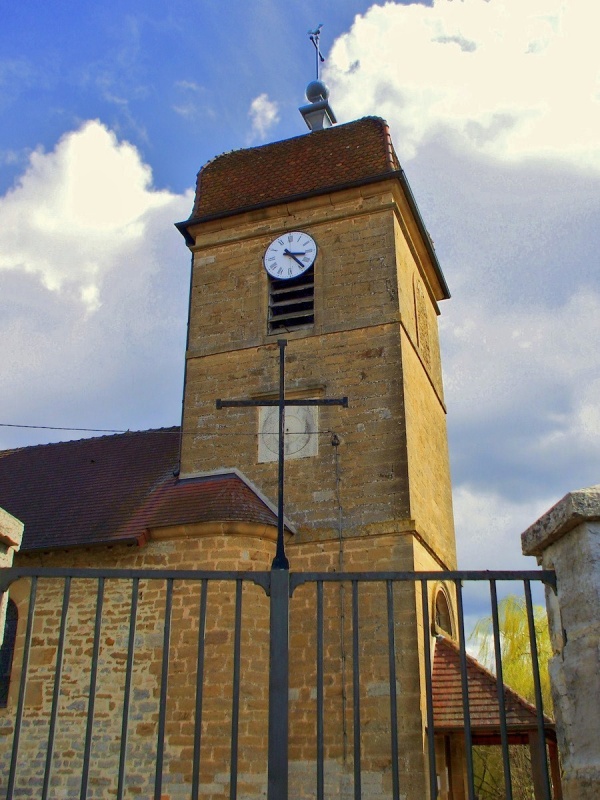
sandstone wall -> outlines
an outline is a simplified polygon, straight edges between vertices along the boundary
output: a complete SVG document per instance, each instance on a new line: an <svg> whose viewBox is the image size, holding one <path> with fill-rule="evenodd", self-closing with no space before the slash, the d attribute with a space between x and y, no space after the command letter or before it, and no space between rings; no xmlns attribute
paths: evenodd
<svg viewBox="0 0 600 800"><path fill-rule="evenodd" d="M215 399L258 399L278 393L278 337L267 333L268 279L262 264L263 252L274 236L288 230L308 230L320 248L315 265L315 319L313 327L288 333L286 384L289 397L349 397L349 408L319 408L318 456L287 462L286 511L298 528L298 539L310 541L337 537L339 500L344 509L344 536L417 530L448 568L455 564L453 521L437 324L436 286L410 211L396 181L392 180L197 225L191 230L195 237L184 418L182 474L189 475L226 466L238 466L268 497L276 494L276 473L271 464L257 463L258 410L254 409L215 409ZM331 439L332 431L341 439L337 474ZM336 495L338 477L341 497Z"/></svg>
<svg viewBox="0 0 600 800"><path fill-rule="evenodd" d="M361 729L361 780L371 798L391 798L392 765L387 590L385 583L358 584L358 676L355 692L352 584L323 584L324 648L324 743L325 779L328 796L352 798L354 791L354 709L358 699ZM229 796L230 782L236 581L210 581L207 591L200 768L201 796L220 800ZM165 711L163 798L173 800L190 796L193 774L199 620L201 615L201 584L191 580L176 580L173 586L167 696ZM50 784L52 797L79 797L87 721L97 593L96 581L72 578ZM140 580L127 747L125 797L153 797L161 701L166 580ZM88 798L113 798L117 791L132 590L130 581L108 579L103 600ZM241 610L238 745L238 797L263 797L266 786L269 642L269 600L262 588L245 581L240 591ZM39 797L43 786L55 675L64 580L39 579L19 758L15 797ZM312 582L295 588L290 607L290 776L292 796L300 798L316 796L316 586ZM393 594L399 761L406 798L425 797L421 648L419 641L420 590L411 583L393 586ZM45 566L190 569L226 559L232 568L268 569L273 552L272 540L206 536L152 542L145 548L118 548L44 556ZM341 564L339 542L289 544L288 551L293 571L388 570L416 559L411 535L353 538L344 542ZM19 671L16 667L8 708L0 712L0 746L4 763L8 763L18 692ZM27 613L29 581L21 580L10 589L20 611L16 665L21 663ZM21 555L18 563L33 566L40 560ZM1 778L4 791L8 774L5 768Z"/></svg>

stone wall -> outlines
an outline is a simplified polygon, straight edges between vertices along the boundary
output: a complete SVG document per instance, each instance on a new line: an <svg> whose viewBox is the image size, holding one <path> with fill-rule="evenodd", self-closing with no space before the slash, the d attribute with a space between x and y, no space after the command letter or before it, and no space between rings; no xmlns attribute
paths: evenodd
<svg viewBox="0 0 600 800"><path fill-rule="evenodd" d="M236 581L217 581L208 585L206 624L200 775L202 797L221 799L229 796ZM79 797L86 731L97 594L97 582L74 577L67 619L63 670L50 785L52 797ZM362 789L374 798L391 797L391 759L387 601L385 584L360 584L358 590ZM127 749L126 796L153 796L160 707L166 585L165 580L140 580ZM352 614L352 585L327 582L324 586L324 732L325 778L328 797L353 797L354 712ZM200 591L198 582L178 580L174 583L165 726L163 797L167 800L189 797L193 767ZM107 579L103 602L88 798L114 798L118 776L131 599L130 581ZM269 634L269 601L261 587L244 582L241 600L238 798L262 798L266 789ZM64 583L63 579L39 579L15 797L39 797L44 779ZM273 540L204 536L151 541L145 548L116 548L19 557L20 566L34 565L109 568L190 569L225 560L231 568L268 569L273 551ZM400 766L405 797L418 800L425 796L424 723L420 590L410 583L393 588ZM311 583L296 588L290 605L290 796L314 797L316 772L316 587ZM423 569L435 565L430 556L414 551L412 536L389 535L344 541L342 566L350 571L393 569L410 562ZM339 541L290 545L288 551L293 570L333 572L340 569ZM16 669L8 708L0 713L0 746L5 764L8 760L18 693L18 673ZM10 588L20 610L16 665L21 662L27 616L29 581L20 580ZM5 790L7 775L4 770L0 790Z"/></svg>
<svg viewBox="0 0 600 800"><path fill-rule="evenodd" d="M97 582L74 577L71 584L51 781L50 797L79 797L88 707L97 594ZM127 749L126 796L153 797L160 704L166 594L166 580L140 580ZM172 800L189 797L192 776L200 595L199 582L178 580L173 587L165 730L163 796ZM117 788L132 588L130 580L107 580L103 600L88 798L114 797ZM201 783L205 797L228 797L236 582L222 580L209 583L207 596L202 727ZM38 581L32 643L19 754L16 797L39 797L43 786L54 686L64 580L45 578ZM248 582L243 585L240 647L244 666L240 687L239 723L240 785L254 785L253 796L259 796L266 782L267 695L268 691L268 600L263 589ZM227 560L230 569L266 569L271 563L272 540L209 537L152 542L145 548L116 548L44 555L44 566L112 568L192 569ZM16 667L7 709L0 711L0 744L3 761L7 764L14 724L20 674ZM22 580L11 586L11 596L19 603L19 624L15 664L21 664L28 607L27 581ZM41 558L21 555L18 564L36 566ZM2 789L6 788L7 770L2 770Z"/></svg>

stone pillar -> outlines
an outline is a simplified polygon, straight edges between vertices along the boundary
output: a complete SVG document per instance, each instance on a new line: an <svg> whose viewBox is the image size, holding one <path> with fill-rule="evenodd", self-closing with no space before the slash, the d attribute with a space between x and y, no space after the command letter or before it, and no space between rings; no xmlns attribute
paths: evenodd
<svg viewBox="0 0 600 800"><path fill-rule="evenodd" d="M24 524L0 507L0 568L4 568L12 566L13 562L14 553L19 550L22 539Z"/></svg>
<svg viewBox="0 0 600 800"><path fill-rule="evenodd" d="M542 568L555 570L557 579L557 595L549 588L545 589L551 638L554 655L549 665L558 742L563 767L563 795L565 800L597 800L600 796L600 484L567 495L522 534L522 550L525 555L535 555Z"/></svg>
<svg viewBox="0 0 600 800"><path fill-rule="evenodd" d="M19 550L21 543L23 532L24 524L0 507L0 568L4 568L11 567L13 563L14 553ZM0 589L0 646L4 637L5 619L8 600L8 592L2 592Z"/></svg>

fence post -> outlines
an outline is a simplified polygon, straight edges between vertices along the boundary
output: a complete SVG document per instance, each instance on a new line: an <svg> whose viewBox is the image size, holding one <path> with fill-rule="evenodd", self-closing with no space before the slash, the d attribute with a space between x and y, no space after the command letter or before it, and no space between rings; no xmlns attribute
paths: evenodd
<svg viewBox="0 0 600 800"><path fill-rule="evenodd" d="M600 671L599 667L600 615L600 485L569 493L522 534L522 550L525 555L535 555L543 568L556 571L557 593L546 587L546 599L553 653L550 665L550 674L559 749L562 762L564 800L596 800L600 795Z"/></svg>
<svg viewBox="0 0 600 800"><path fill-rule="evenodd" d="M268 791L267 800L288 800L288 738L289 666L289 571L285 569L272 569L270 575L270 646L269 703L268 758Z"/></svg>

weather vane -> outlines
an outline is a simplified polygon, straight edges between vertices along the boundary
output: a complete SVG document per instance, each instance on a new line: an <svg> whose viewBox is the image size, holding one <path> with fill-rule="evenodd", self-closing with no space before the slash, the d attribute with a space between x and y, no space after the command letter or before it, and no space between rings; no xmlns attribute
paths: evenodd
<svg viewBox="0 0 600 800"><path fill-rule="evenodd" d="M310 81L306 88L306 97L309 105L302 105L299 109L309 130L315 131L330 127L337 122L335 115L329 104L329 90L320 77L320 66L325 60L320 51L320 33L324 23L320 23L315 29L308 31L309 38L315 48L316 56L316 80Z"/></svg>
<svg viewBox="0 0 600 800"><path fill-rule="evenodd" d="M314 30L308 30L309 37L315 48L316 52L316 80L319 81L320 79L320 64L325 60L320 51L320 47L319 43L321 27L322 28L324 23L320 23Z"/></svg>

